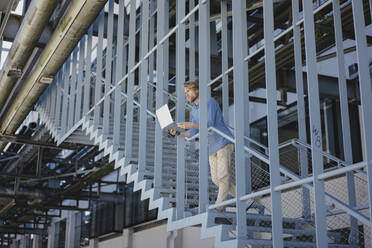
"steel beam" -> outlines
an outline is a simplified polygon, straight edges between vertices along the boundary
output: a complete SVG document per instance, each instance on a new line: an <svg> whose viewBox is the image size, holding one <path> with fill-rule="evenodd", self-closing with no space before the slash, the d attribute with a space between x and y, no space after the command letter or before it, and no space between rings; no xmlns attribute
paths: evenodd
<svg viewBox="0 0 372 248"><path fill-rule="evenodd" d="M128 82L127 86L126 117L125 144L125 167L129 164L132 158L132 154L133 122L133 118L134 102L133 104L134 96L134 89L135 71L132 71L135 65L136 39L135 33L136 25L136 0L131 0L130 5L131 6L130 10L129 31L128 66Z"/></svg>
<svg viewBox="0 0 372 248"><path fill-rule="evenodd" d="M176 122L185 122L185 96L183 86L185 80L186 68L185 61L186 55L185 38L185 24L181 22L185 15L186 3L182 0L177 0L177 22L179 26L176 36L177 41L176 48L177 49L176 54L176 93L177 97L176 108ZM184 215L185 207L185 175L186 177L185 168L185 139L181 136L177 136L177 179L176 177L177 185L176 205L177 211L177 219L181 219L185 217Z"/></svg>
<svg viewBox="0 0 372 248"><path fill-rule="evenodd" d="M352 151L351 138L349 109L348 104L347 85L346 76L344 55L343 48L344 50L343 39L341 18L340 7L340 0L334 0L333 3L334 27L335 32L336 52L337 56L338 76L339 84L338 84L340 99L340 108L342 128L343 149L344 159L347 164L353 164ZM346 174L347 180L348 198L350 207L355 208L357 203L356 198L354 172L350 172ZM350 216L350 234L349 236L352 243L358 243L358 225L357 221L354 217Z"/></svg>
<svg viewBox="0 0 372 248"><path fill-rule="evenodd" d="M292 0L292 19L294 43L295 76L295 80L297 99L297 107L298 129L298 137L301 142L307 143L306 119L305 106L304 85L302 63L302 54L301 37L300 26L296 24L299 20L299 0ZM310 195L309 190L302 186L302 213L305 218L311 218ZM306 148L301 147L299 152L300 172L302 178L308 177L308 157Z"/></svg>
<svg viewBox="0 0 372 248"><path fill-rule="evenodd" d="M275 192L273 189L281 184L281 180L279 167L280 167L278 143L279 142L278 131L278 122L276 98L277 98L276 70L275 57L274 30L274 24L273 5L272 0L263 0L264 22L265 53L265 71L267 103L267 122L268 138L269 158L270 162L269 165L270 177L271 199L272 232L272 237L273 247L276 248L283 247L283 226L282 217L281 194L280 192Z"/></svg>
<svg viewBox="0 0 372 248"><path fill-rule="evenodd" d="M157 3L157 42L156 65L156 109L160 108L165 102L163 91L166 85L165 78L168 78L164 74L165 68L164 49L164 43L161 42L166 34L166 29L165 27L168 10L167 7L168 6L167 1L169 0L158 0ZM154 184L155 198L159 197L160 190L162 187L162 177L163 155L163 136L162 129L157 121L155 129L155 145L154 178Z"/></svg>
<svg viewBox="0 0 372 248"><path fill-rule="evenodd" d="M116 53L117 53L116 58L116 73L115 78L116 86L114 96L114 110L113 114L114 122L114 134L113 139L114 151L116 151L120 144L120 140L121 136L120 132L121 122L123 121L122 114L122 99L121 92L123 87L119 87L118 83L124 75L124 48L124 34L125 22L124 24L125 19L124 17L125 13L124 0L119 0L119 14L117 36Z"/></svg>
<svg viewBox="0 0 372 248"><path fill-rule="evenodd" d="M106 138L109 134L109 126L110 120L112 116L110 113L111 100L112 96L107 94L111 90L112 81L112 68L113 46L113 35L114 31L113 20L114 4L114 0L109 0L108 5L108 11L109 13L107 25L108 34L107 38L106 55L105 68L104 91L103 125L102 135Z"/></svg>
<svg viewBox="0 0 372 248"><path fill-rule="evenodd" d="M144 176L146 168L147 144L147 123L148 117L147 112L148 100L148 82L147 84L148 76L148 59L144 60L140 67L140 83L141 87L140 98L140 102L141 106L140 111L140 120L139 145L138 166L139 178L142 180ZM149 21L149 11L150 5L148 0L143 0L142 5L142 17L141 40L140 49L141 53L140 58L143 60L148 51L149 43L148 33ZM149 72L152 74L152 71Z"/></svg>
<svg viewBox="0 0 372 248"><path fill-rule="evenodd" d="M315 36L314 21L313 6L311 1L303 0L304 24L306 60L306 66L308 74L307 83L308 81L309 99L310 131L312 151L312 162L314 181L315 216L316 234L316 242L318 247L328 247L327 225L324 182L318 179L317 176L323 173L323 161L321 153L322 147L322 133L320 115L319 82L317 72L316 55Z"/></svg>
<svg viewBox="0 0 372 248"><path fill-rule="evenodd" d="M209 1L199 0L199 52L199 121L200 119L199 125L200 129L199 132L199 173L199 212L202 213L206 211L209 203L208 198L208 138L207 121L208 112L207 108L208 98L210 90L208 86L210 79L210 29L209 17L210 15L210 5Z"/></svg>
<svg viewBox="0 0 372 248"><path fill-rule="evenodd" d="M103 58L103 43L104 21L104 11L102 10L99 16L98 40L96 61L96 70L95 91L94 104L95 102L94 113L94 117L93 122L96 127L101 124L101 104L98 104L101 98L102 90L102 71L103 67L102 62Z"/></svg>
<svg viewBox="0 0 372 248"><path fill-rule="evenodd" d="M369 57L368 50L366 42L366 36L364 15L360 13L364 13L363 2L358 0L352 0L354 28L356 40L357 53L359 82L361 99L362 119L364 129L362 133L364 141L364 158L367 163L366 168L368 184L367 183L368 190L369 212L369 217L372 216L372 146L372 129L369 127L372 127L372 117L371 113L372 105L372 90L369 66ZM372 227L372 218L370 217L369 222L369 226ZM372 228L370 228L370 234L372 234Z"/></svg>

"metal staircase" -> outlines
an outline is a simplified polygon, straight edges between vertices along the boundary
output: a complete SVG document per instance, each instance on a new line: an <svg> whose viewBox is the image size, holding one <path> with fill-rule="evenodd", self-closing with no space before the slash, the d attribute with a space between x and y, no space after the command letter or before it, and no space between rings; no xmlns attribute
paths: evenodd
<svg viewBox="0 0 372 248"><path fill-rule="evenodd" d="M328 247L359 247L358 238L369 233L358 230L358 226L364 225L370 228L370 217L364 211L369 208L359 209L348 206L347 192L333 192L329 186L341 179L346 179L346 172L352 172L359 181L359 187L365 187L365 161L358 164L348 164L322 151L316 150L319 161L333 160L329 170L332 174L323 173L316 175L302 174L300 164L303 151L306 155L307 168L314 168L311 158L313 147L294 139L279 145L280 165L272 165L267 154L268 148L247 138L240 148L244 146L246 166L251 170L251 190L246 191L250 193L237 199L230 199L223 203L224 211L218 212L214 203L218 189L208 178L207 189L207 208L205 212L199 203L206 198L200 197L199 156L192 144L193 138L185 142L185 160L183 184L184 190L180 194L177 161L177 142L163 131L160 136L153 109L148 107L149 103L165 103L164 96L176 103L178 98L165 90L166 78L156 83L152 82L153 75L142 75L145 80L140 78L138 84L134 83L134 72L138 69L147 73L148 68L142 63L151 56L156 49L160 49L166 38L150 51L141 56L142 60L135 65L135 56L129 54L128 65L120 65L124 61L119 50L117 59L111 55L115 45L106 47L103 57L104 17L98 19L101 28L98 35L97 58L93 63L90 57L86 66L83 61L68 61L60 71L54 83L44 93L37 106L42 122L50 132L58 145L66 141L94 145L109 159L126 179L127 183L134 183L134 191L141 190L141 200L149 199L149 209L158 209L158 219L168 219L167 227L168 231L194 226L201 226L201 238L215 238L215 247L273 247L273 242L281 243L281 239L273 240L274 212L276 202L272 203L270 195L276 191L281 193L281 224L284 247L317 247L316 236L318 230L326 230ZM316 207L322 208L326 201L327 214L325 224L315 229ZM119 66L115 69L120 70L128 66L128 73L120 72L115 80L106 80L102 74L111 75L111 63L116 61ZM240 205L249 199L255 199L254 205L244 213L245 219L236 217ZM277 166L280 170L276 176L281 179L278 185L271 187L270 166ZM156 160L156 142L162 139L162 163ZM320 184L325 183L325 192L315 192L313 182L322 176ZM135 11L130 13L132 30L130 36L135 37ZM146 146L145 162L140 164L140 145ZM146 136L145 143L139 138L141 127L146 122ZM83 75L83 70L79 70L79 77L70 74L70 65L75 69L71 74L77 73L77 67L86 69L87 75ZM239 236L239 224L243 223L247 235ZM135 51L135 42L129 39L128 51ZM319 195L324 202L315 204L313 195ZM358 225L350 226L350 215L358 221ZM160 66L164 60L162 52L158 52ZM92 53L92 44L87 44L87 54ZM67 115L70 111L81 113L81 116ZM177 205L180 197L184 199L184 206ZM327 223L329 219L341 224ZM92 38L92 32L89 32L87 41ZM176 210L180 207L184 210L180 213ZM118 144L113 140L119 136ZM211 127L209 131L219 132ZM177 28L168 33L169 37ZM307 213L302 212L307 206ZM144 99L145 106L140 105Z"/></svg>
<svg viewBox="0 0 372 248"><path fill-rule="evenodd" d="M141 200L149 199L149 209L158 209L158 219L168 219L168 231L197 225L201 225L201 238L215 238L215 247L237 247L235 203L229 204L222 213L212 209L200 214L198 209L199 193L198 158L190 143L185 147L185 163L186 172L185 185L185 211L184 218L176 219L176 199L177 191L176 178L177 170L176 166L177 156L175 139L163 133L163 142L162 188L154 189L154 167L155 121L151 119L147 123L147 143L146 166L143 171L138 171L139 123L133 121L132 148L132 156L126 166L125 149L125 135L126 125L125 121L121 121L120 132L120 146L114 147L113 143L113 120L109 124L109 133L103 135L103 124L95 125L92 117L86 116L75 125L70 137L76 133L80 133L79 140L83 133L91 143L99 147L103 154L109 158L109 162L115 162L115 169L120 169L120 174L125 175L127 183L134 183L134 191L141 190ZM254 205L248 211L246 216L248 236L244 238L246 247L272 247L270 238L271 230L271 222L270 207L258 199ZM314 218L308 218L297 217L283 217L283 227L284 243L286 247L316 247L315 239ZM42 121L58 143L69 138L61 134L53 119L45 109L42 103L38 108ZM252 176L252 184L263 185L268 182L269 175L268 170L252 159L251 164L252 170L258 172L257 176ZM329 247L358 247L355 245L341 244L341 233L336 231L328 231ZM216 198L217 188L209 179L209 201L212 205ZM298 167L298 161L294 158L286 162L293 163L291 167ZM286 198L282 204L289 204ZM288 177L283 177L283 181L288 181ZM257 188L257 192L266 188ZM292 142L287 142L288 146Z"/></svg>

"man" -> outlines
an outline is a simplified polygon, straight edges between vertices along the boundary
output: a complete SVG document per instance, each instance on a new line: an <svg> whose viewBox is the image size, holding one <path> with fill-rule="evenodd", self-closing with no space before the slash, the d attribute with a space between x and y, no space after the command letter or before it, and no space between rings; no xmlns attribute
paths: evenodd
<svg viewBox="0 0 372 248"><path fill-rule="evenodd" d="M234 146L232 142L218 134L214 132L208 136L209 161L212 180L219 188L216 203L223 202L227 197L228 193L235 197L236 193L234 174L234 166L232 166L232 155L234 150ZM189 137L193 136L199 132L199 87L197 81L188 81L184 83L184 89L186 100L192 104L192 108L190 112L190 116L191 122L187 122L177 123L177 126L188 131L184 132L179 132L175 130L169 130L170 135L180 135L185 137ZM208 117L207 126L210 127L212 126L229 136L233 138L232 134L226 125L224 121L220 107L216 100L210 97L208 100L207 110L208 108ZM218 208L220 212L223 208Z"/></svg>

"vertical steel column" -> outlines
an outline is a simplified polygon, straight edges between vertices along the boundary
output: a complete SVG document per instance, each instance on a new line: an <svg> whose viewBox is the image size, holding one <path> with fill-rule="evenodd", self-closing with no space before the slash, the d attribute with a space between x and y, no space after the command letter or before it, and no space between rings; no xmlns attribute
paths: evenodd
<svg viewBox="0 0 372 248"><path fill-rule="evenodd" d="M157 3L157 45L158 45L156 57L156 109L160 108L164 103L164 96L163 92L165 83L164 68L164 44L159 43L165 34L165 14L168 10L166 7L166 0L158 0ZM162 130L157 121L155 129L155 155L154 182L155 198L159 197L159 192L162 187L162 179L163 145L163 141Z"/></svg>
<svg viewBox="0 0 372 248"><path fill-rule="evenodd" d="M301 39L300 26L296 24L299 20L299 0L292 0L292 22L293 26L294 48L295 72L296 85L297 101L297 108L299 140L307 144L306 126L306 122L305 111L303 74L302 63L302 56ZM310 192L306 187L302 187L302 202L303 206L302 213L305 218L311 218L310 199ZM301 177L304 178L308 176L308 164L307 149L303 147L300 147L300 167Z"/></svg>
<svg viewBox="0 0 372 248"><path fill-rule="evenodd" d="M75 122L78 122L81 118L81 112L83 88L84 66L85 50L85 41L86 39L84 35L83 37L79 43L79 65L77 85L76 99L75 118Z"/></svg>
<svg viewBox="0 0 372 248"><path fill-rule="evenodd" d="M371 20L372 22L372 0L369 0L369 7Z"/></svg>
<svg viewBox="0 0 372 248"><path fill-rule="evenodd" d="M74 119L74 115L76 104L76 95L77 67L77 58L78 50L76 47L73 52L72 67L72 72L70 84L70 98L69 111L68 128L70 128L74 125L75 121Z"/></svg>
<svg viewBox="0 0 372 248"><path fill-rule="evenodd" d="M176 122L185 122L185 97L184 93L183 84L185 80L186 69L185 68L185 60L186 56L185 47L185 24L181 22L185 15L185 1L181 0L176 1L177 7L176 16L179 27L178 27L176 39L177 39L176 50L176 93L177 97L176 108ZM185 198L185 140L182 136L177 136L177 187L176 185L177 192L176 197L177 219L181 219L184 218Z"/></svg>
<svg viewBox="0 0 372 248"><path fill-rule="evenodd" d="M150 14L149 35L149 49L152 49L155 45L154 37L155 27L155 14L152 13L155 11L155 0L151 0L150 3ZM152 53L149 57L149 81L150 83L154 83L154 53ZM154 87L150 86L149 85L148 98L148 107L150 111L154 111Z"/></svg>
<svg viewBox="0 0 372 248"><path fill-rule="evenodd" d="M303 0L305 44L307 75L307 81L309 96L309 105L310 121L311 137L312 159L314 182L315 213L316 239L317 247L328 247L327 225L324 182L318 179L318 175L323 174L323 161L321 153L322 149L322 136L320 114L319 84L318 80L317 71L316 57L315 34L314 25L313 6L311 1Z"/></svg>
<svg viewBox="0 0 372 248"><path fill-rule="evenodd" d="M156 60L156 102L155 107L157 109L165 103L165 96L162 91L166 88L168 76L166 70L167 64L166 51L166 42L160 43L161 39L165 36L167 30L165 25L169 22L166 19L168 9L168 0L163 0L157 3L157 44L158 46ZM155 132L155 177L154 182L155 188L155 194L158 198L160 188L162 188L162 177L163 155L163 140L162 131L157 122Z"/></svg>
<svg viewBox="0 0 372 248"><path fill-rule="evenodd" d="M209 18L210 14L209 5L209 0L203 3L203 0L199 0L199 50L199 108L200 131L199 148L199 209L200 213L205 212L208 204L208 144L207 115L208 89L208 84L210 81L210 27Z"/></svg>
<svg viewBox="0 0 372 248"><path fill-rule="evenodd" d="M135 65L135 53L136 47L135 40L136 18L136 0L131 0L130 4L130 10L129 33L129 39L128 62L128 69L129 77L128 75L127 98L126 128L125 143L125 166L129 164L129 163L132 158L132 142L133 132L132 134L133 126L133 106L134 108L133 101L134 97L133 94L134 86L135 72L130 72Z"/></svg>
<svg viewBox="0 0 372 248"><path fill-rule="evenodd" d="M0 73L2 73L3 67L4 66L1 66L2 55L3 49L3 38L1 35L0 40ZM0 23L2 19L0 16Z"/></svg>
<svg viewBox="0 0 372 248"><path fill-rule="evenodd" d="M227 16L227 4L225 0L224 0L222 1L221 2L221 17L222 27L221 31L222 49L222 109L224 120L228 122L229 120L229 93L228 78L228 74L224 74L228 69L228 37Z"/></svg>
<svg viewBox="0 0 372 248"><path fill-rule="evenodd" d="M163 68L164 74L163 72L164 88L167 92L168 91L169 75L169 39L168 39L164 41L163 46L163 53L164 53L163 57L164 61L163 64ZM169 31L169 0L166 0L165 3L165 7L166 11L164 13L164 34L166 35ZM166 103L168 102L168 95L164 93L163 96L165 104Z"/></svg>
<svg viewBox="0 0 372 248"><path fill-rule="evenodd" d="M60 122L61 116L62 96L63 90L63 68L61 68L57 75L57 86L56 84L57 89L57 93L56 112L56 116L55 123L58 136L59 136L60 132L60 128L61 126Z"/></svg>
<svg viewBox="0 0 372 248"><path fill-rule="evenodd" d="M46 108L46 116L47 120L50 120L50 109L51 99L50 88L47 88L46 93L46 103L47 101Z"/></svg>
<svg viewBox="0 0 372 248"><path fill-rule="evenodd" d="M89 28L88 32L86 48L85 75L84 90L84 94L83 113L84 115L88 112L90 107L91 89L91 75L92 57L92 53L93 25Z"/></svg>
<svg viewBox="0 0 372 248"><path fill-rule="evenodd" d="M111 95L108 95L108 91L109 93L111 87L112 73L112 60L113 48L112 50L113 43L113 39L114 25L113 21L114 9L114 0L109 0L108 14L107 31L107 38L106 55L105 72L104 89L105 87L104 94L104 101L103 124L103 135L105 136L109 135L110 115Z"/></svg>
<svg viewBox="0 0 372 248"><path fill-rule="evenodd" d="M51 107L51 101L52 103L51 96L51 87L48 87L46 91L47 93L47 117L50 121L51 115L50 117Z"/></svg>
<svg viewBox="0 0 372 248"><path fill-rule="evenodd" d="M371 81L369 69L369 65L368 50L366 42L365 24L363 6L363 1L353 0L352 4L354 24L358 61L358 67L359 83L361 99L361 103L363 124L364 129L363 132L365 144L365 159L367 163L368 193L369 206L370 226L372 226L372 156L372 118L371 114L372 102L372 97ZM372 227L371 230L372 233Z"/></svg>
<svg viewBox="0 0 372 248"><path fill-rule="evenodd" d="M99 17L98 30L98 38L96 62L96 73L95 94L95 98L94 103L95 101L94 116L94 122L93 122L95 126L100 125L101 107L101 105L97 105L101 97L102 89L102 66L103 46L104 24L104 10L102 10Z"/></svg>
<svg viewBox="0 0 372 248"><path fill-rule="evenodd" d="M53 123L53 127L56 128L56 119L57 111L56 113L57 99L58 83L58 73L55 77L53 85L53 89L52 104L52 111L51 115L53 119L52 118Z"/></svg>
<svg viewBox="0 0 372 248"><path fill-rule="evenodd" d="M271 0L263 0L264 22L265 55L265 72L267 100L267 120L268 138L270 177L272 221L272 237L273 247L283 247L282 213L281 198L281 192L275 191L275 187L280 185L280 167L278 141L278 128L277 105L276 71L274 41L274 26L273 3Z"/></svg>
<svg viewBox="0 0 372 248"><path fill-rule="evenodd" d="M237 228L237 233L238 247L243 247L243 243L247 236L246 211L246 204L239 199L246 194L246 169L245 149L244 151L245 142L244 138L246 125L250 122L246 123L246 118L247 108L249 111L249 102L247 105L245 100L248 96L246 91L245 91L248 86L248 70L247 65L244 60L248 53L246 17L246 0L232 1L233 25L233 42L234 88L234 107L235 141L235 164L236 186L236 200L237 212L236 216Z"/></svg>
<svg viewBox="0 0 372 248"><path fill-rule="evenodd" d="M141 108L140 109L140 117L139 148L139 165L138 163L139 178L143 179L144 174L146 167L147 144L146 140L147 134L147 104L148 86L147 82L148 78L148 60L144 58L148 51L148 43L149 9L149 0L143 0L142 5L142 17L141 40L141 55L142 63L140 69L140 82L141 86L140 99Z"/></svg>
<svg viewBox="0 0 372 248"><path fill-rule="evenodd" d="M340 5L339 0L334 0L333 3L334 25L335 35L336 49L338 72L340 103L341 116L342 130L343 144L344 160L349 164L353 163L352 153L351 138L348 101L346 79L345 65L343 48L342 25L341 20ZM356 206L356 197L355 188L354 173L349 171L346 175L347 179L348 197L350 207L353 208ZM358 240L358 226L357 221L354 217L350 216L350 235L351 241L356 243Z"/></svg>
<svg viewBox="0 0 372 248"><path fill-rule="evenodd" d="M53 118L52 113L52 109L53 97L52 99L53 91L53 86L54 80L53 83L49 85L49 86L46 91L47 93L48 104L47 105L47 117L49 121L50 124L52 124Z"/></svg>
<svg viewBox="0 0 372 248"><path fill-rule="evenodd" d="M68 115L67 110L68 112L68 106L70 103L69 87L70 81L71 60L71 58L73 56L70 56L65 63L64 68L64 77L65 75L64 81L63 100L62 111L62 115L61 124L62 130L61 135L63 136L66 132L67 131Z"/></svg>
<svg viewBox="0 0 372 248"><path fill-rule="evenodd" d="M195 55L195 47L196 43L195 28L195 14L194 14L190 16L189 21L189 80L195 80L196 77L195 72L195 60L196 62ZM189 10L191 11L195 6L195 0L189 0Z"/></svg>
<svg viewBox="0 0 372 248"><path fill-rule="evenodd" d="M116 67L116 77L115 75L116 85L114 99L115 102L114 107L114 131L113 140L114 150L116 151L120 144L120 129L122 119L121 110L122 109L121 102L122 99L121 94L121 89L122 87L117 84L123 76L123 66L124 34L124 25L125 9L124 0L119 0L119 9L118 24L116 52L117 52Z"/></svg>

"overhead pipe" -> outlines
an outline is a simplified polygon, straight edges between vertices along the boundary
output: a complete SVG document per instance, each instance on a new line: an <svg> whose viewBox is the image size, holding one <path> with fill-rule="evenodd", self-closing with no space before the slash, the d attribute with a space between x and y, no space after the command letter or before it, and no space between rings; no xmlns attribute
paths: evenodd
<svg viewBox="0 0 372 248"><path fill-rule="evenodd" d="M24 86L7 112L3 122L1 123L0 132L4 134L13 134L26 117L29 112L48 85L39 81L42 79L52 79L56 74L65 61L96 18L105 5L108 0L75 0L71 2L70 8L56 29L40 57L39 63L33 72L26 81ZM4 149L5 145L3 142L0 142L0 151Z"/></svg>
<svg viewBox="0 0 372 248"><path fill-rule="evenodd" d="M16 197L28 199L45 199L46 197L45 193L40 190L36 189L30 190L21 188L16 192L14 191L14 187L9 188L0 186L0 197L9 198L14 198Z"/></svg>
<svg viewBox="0 0 372 248"><path fill-rule="evenodd" d="M50 18L60 0L33 0L27 11L19 29L3 67L0 77L0 106L3 107L10 93L18 79L17 74L21 73L38 42L42 34L44 29L48 24Z"/></svg>

